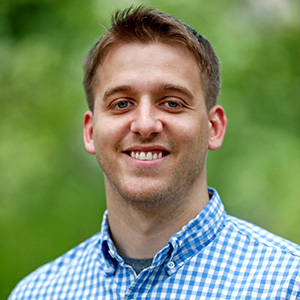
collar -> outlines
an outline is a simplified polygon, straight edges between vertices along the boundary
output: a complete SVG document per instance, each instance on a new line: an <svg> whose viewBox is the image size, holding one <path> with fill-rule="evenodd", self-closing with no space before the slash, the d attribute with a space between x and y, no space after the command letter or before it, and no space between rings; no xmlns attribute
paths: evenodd
<svg viewBox="0 0 300 300"><path fill-rule="evenodd" d="M174 273L198 252L212 242L225 225L226 217L226 213L223 205L217 191L209 187L210 200L203 210L193 219L169 239L168 245L159 251L154 258L152 264L153 267L164 265L166 271L170 276ZM123 260L119 255L115 246L110 236L108 221L106 210L103 217L102 227L100 235L100 250L99 257L101 261L100 264L107 275L113 275L115 272L118 264L124 264Z"/></svg>

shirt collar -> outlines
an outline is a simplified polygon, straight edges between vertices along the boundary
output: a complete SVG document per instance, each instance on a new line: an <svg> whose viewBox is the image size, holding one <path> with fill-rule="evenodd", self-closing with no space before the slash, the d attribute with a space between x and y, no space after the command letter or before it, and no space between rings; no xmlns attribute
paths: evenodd
<svg viewBox="0 0 300 300"><path fill-rule="evenodd" d="M159 251L154 258L152 263L154 267L164 264L167 272L170 275L183 265L186 261L190 259L203 248L212 242L225 225L226 215L223 205L217 191L209 187L210 200L203 210L193 219L179 231L172 236L169 240L168 245ZM108 224L107 211L105 211L103 218L102 227L100 237L100 245L102 265L106 274L114 274L116 267L118 263L123 263L123 259L119 255L111 238Z"/></svg>

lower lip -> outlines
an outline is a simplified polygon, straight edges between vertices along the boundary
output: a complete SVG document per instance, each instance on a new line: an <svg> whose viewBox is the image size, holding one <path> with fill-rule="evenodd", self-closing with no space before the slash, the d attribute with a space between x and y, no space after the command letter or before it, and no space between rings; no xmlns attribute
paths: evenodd
<svg viewBox="0 0 300 300"><path fill-rule="evenodd" d="M124 154L129 161L135 165L139 167L149 168L152 167L156 166L160 164L166 160L167 158L168 160L169 155L163 156L163 157L152 160L140 160L132 157L125 153Z"/></svg>

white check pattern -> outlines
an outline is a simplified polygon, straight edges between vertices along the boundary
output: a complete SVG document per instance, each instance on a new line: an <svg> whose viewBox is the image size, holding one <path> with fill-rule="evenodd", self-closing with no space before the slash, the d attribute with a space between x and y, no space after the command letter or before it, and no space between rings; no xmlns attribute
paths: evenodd
<svg viewBox="0 0 300 300"><path fill-rule="evenodd" d="M144 270L137 276L132 268L124 263L123 259L119 256L109 235L107 216L105 212L101 232L76 247L54 261L43 266L28 276L19 283L10 296L8 300L63 300L136 299L140 300L153 299L189 299L229 299L248 300L252 299L275 300L300 299L300 247L274 235L254 225L227 215L216 190L210 189L212 196L210 202L200 214L170 238L168 245L158 252L153 261L152 266Z"/></svg>

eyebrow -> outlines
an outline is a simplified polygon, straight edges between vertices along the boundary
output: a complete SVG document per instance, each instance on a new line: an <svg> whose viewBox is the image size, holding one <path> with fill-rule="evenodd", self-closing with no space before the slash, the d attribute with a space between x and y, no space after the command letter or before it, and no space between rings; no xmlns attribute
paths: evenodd
<svg viewBox="0 0 300 300"><path fill-rule="evenodd" d="M105 92L103 97L104 101L109 97L114 94L120 92L127 92L133 90L131 89L133 88L128 85L119 85L121 86L112 87L114 88L109 89Z"/></svg>
<svg viewBox="0 0 300 300"><path fill-rule="evenodd" d="M179 92L179 93L184 94L191 98L193 98L193 94L185 87L180 85L174 84L161 84L160 87L160 89L165 90L169 90Z"/></svg>
<svg viewBox="0 0 300 300"><path fill-rule="evenodd" d="M156 91L165 90L169 90L173 91L178 92L187 96L191 98L193 98L193 94L185 87L177 84L164 83L160 83L155 89ZM109 89L105 92L103 97L104 101L110 96L120 92L126 92L133 91L136 89L135 88L129 85L120 85Z"/></svg>

